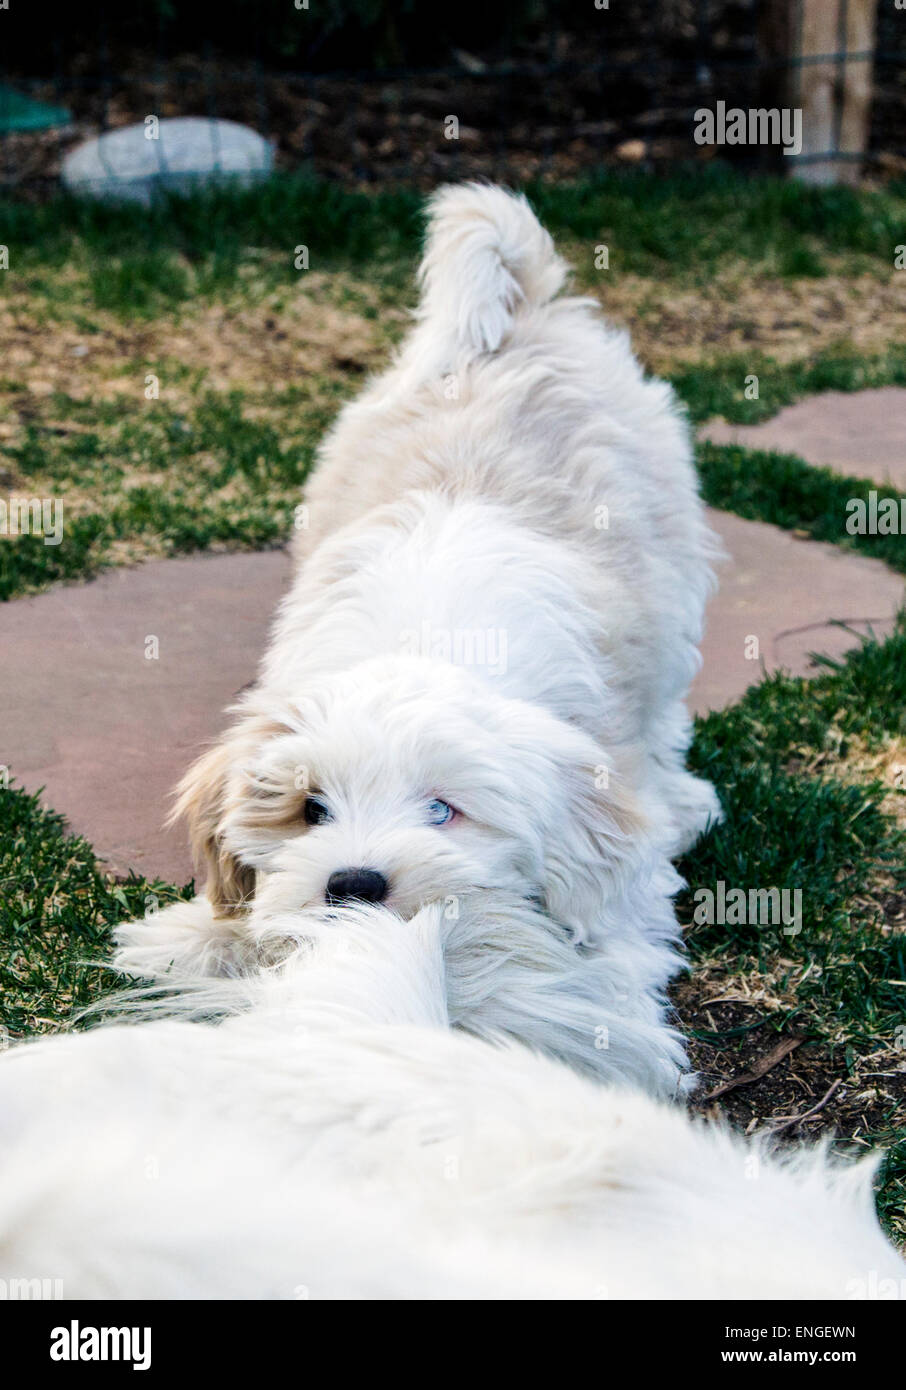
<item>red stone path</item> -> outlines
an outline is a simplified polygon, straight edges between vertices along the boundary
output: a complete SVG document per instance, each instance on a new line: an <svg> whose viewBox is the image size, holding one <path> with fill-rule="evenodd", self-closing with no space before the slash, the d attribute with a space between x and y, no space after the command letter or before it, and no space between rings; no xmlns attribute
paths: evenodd
<svg viewBox="0 0 906 1390"><path fill-rule="evenodd" d="M906 493L906 388L888 387L851 393L827 392L803 400L780 411L775 417L757 426L730 425L723 420L708 422L699 435L716 443L738 443L746 447L798 454L809 463L829 467L842 474L873 479L881 485L890 482Z"/></svg>
<svg viewBox="0 0 906 1390"><path fill-rule="evenodd" d="M290 577L290 559L284 551L177 558L130 569L112 569L91 583L57 588L43 594L0 604L0 707L4 712L0 741L0 762L9 766L16 781L31 790L45 786L45 803L66 816L74 830L85 835L114 871L129 870L182 883L193 874L183 828L162 831L172 787L199 749L224 726L223 708L255 674L256 661L265 643L272 612ZM159 639L159 658L145 658L147 637Z"/></svg>
<svg viewBox="0 0 906 1390"><path fill-rule="evenodd" d="M713 511L709 516L731 558L719 570L719 590L709 606L702 650L703 664L692 690L692 705L696 713L719 708L735 699L766 670L784 669L803 676L812 673L811 653L839 656L858 642L860 633L890 634L896 613L906 597L905 581L880 562L830 545L801 539L778 528ZM758 659L747 656L751 636L758 639Z"/></svg>

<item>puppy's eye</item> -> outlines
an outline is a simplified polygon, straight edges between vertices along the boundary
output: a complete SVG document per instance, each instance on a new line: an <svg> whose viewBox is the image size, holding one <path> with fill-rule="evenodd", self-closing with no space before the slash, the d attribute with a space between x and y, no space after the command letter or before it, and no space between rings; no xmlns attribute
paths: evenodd
<svg viewBox="0 0 906 1390"><path fill-rule="evenodd" d="M438 825L447 823L453 819L457 813L453 807L441 799L433 799L428 802L426 810L428 819L431 824Z"/></svg>
<svg viewBox="0 0 906 1390"><path fill-rule="evenodd" d="M314 797L308 797L304 803L303 814L306 823L313 826L322 824L331 820L332 816L330 810L324 802Z"/></svg>

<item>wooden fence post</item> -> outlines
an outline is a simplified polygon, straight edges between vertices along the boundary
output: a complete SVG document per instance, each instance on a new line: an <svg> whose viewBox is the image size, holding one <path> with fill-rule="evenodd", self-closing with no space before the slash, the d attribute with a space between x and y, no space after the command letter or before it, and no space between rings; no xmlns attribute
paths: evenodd
<svg viewBox="0 0 906 1390"><path fill-rule="evenodd" d="M877 0L801 0L794 6L790 31L788 100L802 111L802 157L790 156L791 172L803 181L816 184L858 183L868 140ZM844 158L820 158L838 153Z"/></svg>

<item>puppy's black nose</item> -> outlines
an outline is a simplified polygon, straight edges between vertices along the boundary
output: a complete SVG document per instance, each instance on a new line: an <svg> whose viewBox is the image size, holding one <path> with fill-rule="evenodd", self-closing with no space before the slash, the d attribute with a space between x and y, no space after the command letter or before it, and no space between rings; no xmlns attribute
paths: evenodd
<svg viewBox="0 0 906 1390"><path fill-rule="evenodd" d="M377 903L383 900L387 895L388 885L386 878L378 871L366 868L352 868L333 872L328 879L326 895L327 902L335 904L355 900Z"/></svg>

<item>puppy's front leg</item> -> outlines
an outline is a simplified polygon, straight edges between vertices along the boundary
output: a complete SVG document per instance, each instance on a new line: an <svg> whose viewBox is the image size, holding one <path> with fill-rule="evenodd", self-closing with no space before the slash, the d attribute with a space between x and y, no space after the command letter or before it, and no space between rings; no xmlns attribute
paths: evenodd
<svg viewBox="0 0 906 1390"><path fill-rule="evenodd" d="M236 976L249 964L252 950L243 917L218 917L209 899L202 894L188 901L182 901L138 920L119 924L113 931L117 949L113 957L113 966L124 973L150 980L172 980L211 976Z"/></svg>

